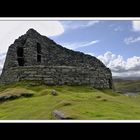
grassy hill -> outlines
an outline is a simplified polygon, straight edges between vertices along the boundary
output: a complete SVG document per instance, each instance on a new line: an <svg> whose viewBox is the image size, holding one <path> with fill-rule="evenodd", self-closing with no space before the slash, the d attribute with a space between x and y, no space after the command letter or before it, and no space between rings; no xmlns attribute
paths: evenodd
<svg viewBox="0 0 140 140"><path fill-rule="evenodd" d="M128 97L124 95L117 94L111 90L98 90L93 88L89 86L47 86L39 83L33 82L32 83L28 82L20 82L12 85L4 86L0 86L0 96L5 95L11 95L13 94L18 95L22 93L31 93L34 95L28 98L24 97L19 98L14 100L9 100L0 103L0 120L45 120L56 119L52 116L52 112L56 109L64 113L67 117L78 120L123 120L129 120L140 119L140 96L134 97ZM52 90L56 90L58 94L57 96L53 96L51 93Z"/></svg>
<svg viewBox="0 0 140 140"><path fill-rule="evenodd" d="M115 79L114 82L115 87L116 91L125 92L135 92L133 93L138 92L140 93L140 80L127 80L119 79Z"/></svg>

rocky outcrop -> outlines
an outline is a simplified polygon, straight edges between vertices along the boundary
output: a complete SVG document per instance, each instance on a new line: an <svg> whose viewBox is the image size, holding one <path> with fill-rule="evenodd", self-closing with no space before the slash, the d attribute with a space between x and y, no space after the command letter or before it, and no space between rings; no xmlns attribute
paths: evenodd
<svg viewBox="0 0 140 140"><path fill-rule="evenodd" d="M55 96L59 94L58 93L56 90L52 90L51 93L54 97Z"/></svg>
<svg viewBox="0 0 140 140"><path fill-rule="evenodd" d="M54 110L52 113L53 118L59 120L67 120L72 119L74 118L68 117L61 111L59 110Z"/></svg>
<svg viewBox="0 0 140 140"><path fill-rule="evenodd" d="M65 84L70 85L80 85L89 84L95 87L96 88L112 88L112 75L110 69L107 68L101 61L94 57L89 55L85 55L84 53L78 52L71 50L65 48L58 44L57 44L52 40L46 37L41 35L33 29L29 29L25 35L23 35L17 39L15 41L9 48L2 73L0 83L3 84L8 84L14 82L16 82L22 80L38 80L42 81L47 84L58 85L56 84L61 85Z"/></svg>
<svg viewBox="0 0 140 140"><path fill-rule="evenodd" d="M33 93L22 93L17 95L15 94L11 95L13 94L9 95L0 95L0 103L3 102L10 100L14 100L19 98L22 97L32 97L33 95Z"/></svg>

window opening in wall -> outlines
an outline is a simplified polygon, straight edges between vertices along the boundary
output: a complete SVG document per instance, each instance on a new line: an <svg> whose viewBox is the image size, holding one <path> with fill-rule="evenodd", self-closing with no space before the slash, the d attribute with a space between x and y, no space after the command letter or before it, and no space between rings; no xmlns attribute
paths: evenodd
<svg viewBox="0 0 140 140"><path fill-rule="evenodd" d="M20 66L24 66L24 51L22 47L19 47L17 50L17 57L18 65Z"/></svg>
<svg viewBox="0 0 140 140"><path fill-rule="evenodd" d="M37 53L41 54L39 53L41 53L41 46L38 42L37 45Z"/></svg>
<svg viewBox="0 0 140 140"><path fill-rule="evenodd" d="M17 56L19 57L23 57L23 48L19 47L17 50Z"/></svg>
<svg viewBox="0 0 140 140"><path fill-rule="evenodd" d="M41 62L41 46L38 42L37 45L37 62Z"/></svg>

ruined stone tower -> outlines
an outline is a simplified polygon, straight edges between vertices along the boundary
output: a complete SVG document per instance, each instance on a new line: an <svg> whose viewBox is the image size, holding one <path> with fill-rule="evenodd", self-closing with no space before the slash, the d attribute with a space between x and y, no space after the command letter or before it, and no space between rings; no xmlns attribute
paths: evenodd
<svg viewBox="0 0 140 140"><path fill-rule="evenodd" d="M112 75L110 69L105 66L101 61L94 57L80 52L76 52L72 50L67 49L57 44L52 40L46 37L41 35L33 29L29 29L24 35L15 40L14 44L10 45L7 54L5 62L2 73L0 79L0 84L7 84L24 80L42 81L46 84L51 85L61 85L65 84L70 85L91 85L96 88L112 88Z"/></svg>

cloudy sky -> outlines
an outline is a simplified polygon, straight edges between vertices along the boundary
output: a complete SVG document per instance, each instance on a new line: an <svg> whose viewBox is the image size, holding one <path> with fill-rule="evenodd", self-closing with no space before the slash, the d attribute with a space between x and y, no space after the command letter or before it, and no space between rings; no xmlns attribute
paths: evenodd
<svg viewBox="0 0 140 140"><path fill-rule="evenodd" d="M108 67L112 70L112 74L115 76L140 76L140 21L130 20L77 20L79 21L73 20L43 21L4 21L0 20L0 72L1 72L5 58L6 53L9 45L13 43L15 39L21 35L26 33L29 28L33 28L43 35L45 35L49 37L55 41L63 46L76 51L80 51L97 57Z"/></svg>

